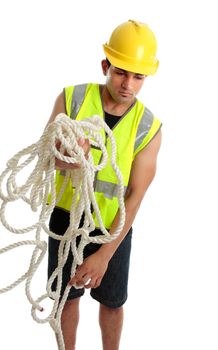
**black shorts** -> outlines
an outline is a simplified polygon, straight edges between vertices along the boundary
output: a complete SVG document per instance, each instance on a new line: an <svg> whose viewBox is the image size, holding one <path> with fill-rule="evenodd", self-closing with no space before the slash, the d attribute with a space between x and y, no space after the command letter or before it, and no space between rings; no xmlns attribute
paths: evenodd
<svg viewBox="0 0 218 350"><path fill-rule="evenodd" d="M108 268L99 287L91 289L90 293L93 298L102 304L112 308L116 308L122 306L127 299L129 267L131 247L132 228L128 233L114 254L109 263ZM55 208L50 218L49 227L51 231L59 235L63 235L68 227L69 225L69 214L63 210L58 208ZM48 258L48 279L57 266L57 258L59 245L59 241L49 237ZM70 279L70 274L73 258L71 252L63 269L62 294L66 287L66 286ZM89 243L84 250L84 259L98 250L101 245L94 243ZM84 288L77 289L73 287L69 291L68 300L82 296L84 293ZM100 230L96 229L92 234L97 235L101 234ZM51 287L54 292L56 288L56 279Z"/></svg>

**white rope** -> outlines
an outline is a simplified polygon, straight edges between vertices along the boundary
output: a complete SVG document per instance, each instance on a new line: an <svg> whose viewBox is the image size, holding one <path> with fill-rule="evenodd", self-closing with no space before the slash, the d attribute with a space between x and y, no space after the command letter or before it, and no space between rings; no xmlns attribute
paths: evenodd
<svg viewBox="0 0 218 350"><path fill-rule="evenodd" d="M59 342L59 350L65 350L64 341L61 329L61 314L71 287L67 286L61 299L62 275L63 269L70 251L74 257L71 272L71 279L74 275L77 267L83 263L83 252L86 245L91 242L102 244L117 238L123 227L125 219L124 196L124 191L121 173L116 164L116 146L112 131L100 117L96 116L80 121L72 120L61 112L46 128L39 141L19 152L7 162L7 166L0 176L0 197L2 201L0 212L0 220L6 229L16 234L23 234L35 230L35 240L21 241L0 249L0 254L24 245L35 245L27 272L5 288L0 289L0 293L4 293L15 287L26 279L26 295L32 306L31 314L34 320L39 323L49 322L56 334ZM118 180L119 222L116 232L112 235L105 229L94 194L93 184L97 172L105 167L108 161L108 154L100 132L104 128L111 146L111 157L110 161ZM43 229L49 236L60 241L58 256L58 266L52 274L47 283L46 293L37 299L33 299L31 288L33 278L47 250L47 243L40 238ZM70 215L70 225L62 237L50 231L46 223L56 204L60 200L68 180L72 181L75 191L71 204ZM6 208L10 203L20 199L30 205L31 210L35 212L40 209L39 220L32 225L24 228L14 228L6 221L5 212ZM81 168L74 170L66 170L66 175L61 189L56 197L54 176L55 170L55 158L59 159L68 163L79 163ZM102 152L102 157L99 164L95 166L91 153L86 157L82 149L76 141L80 138L85 138L89 140L91 146L98 147ZM18 186L16 180L18 173L35 159L37 160L34 168L24 184ZM44 311L40 303L48 297L54 299L52 310L46 318L40 318L36 311ZM91 211L91 206L94 210L102 233L102 236L91 237L90 233L96 228ZM54 293L51 287L54 279L57 279L57 288ZM75 246L77 236L81 236L79 247ZM83 227L79 228L82 215L84 215L84 222ZM4 179L6 183L5 195L2 188ZM51 202L47 205L47 199L51 192ZM61 148L56 147L59 141ZM22 162L23 157L27 158Z"/></svg>

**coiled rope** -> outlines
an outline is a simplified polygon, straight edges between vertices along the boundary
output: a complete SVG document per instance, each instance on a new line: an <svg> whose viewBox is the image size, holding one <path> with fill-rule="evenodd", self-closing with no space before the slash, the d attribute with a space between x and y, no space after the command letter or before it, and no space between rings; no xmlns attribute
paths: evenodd
<svg viewBox="0 0 218 350"><path fill-rule="evenodd" d="M61 314L71 287L67 285L61 298L61 293L63 268L71 251L74 257L71 272L71 279L74 275L77 267L83 263L83 252L86 245L91 242L102 244L117 238L123 227L125 219L124 196L124 191L121 173L116 164L116 144L111 130L100 117L96 116L80 121L72 120L62 112L46 128L38 142L33 144L19 152L7 162L7 166L0 176L0 197L2 201L0 212L0 219L5 228L14 234L23 234L35 230L35 240L29 240L21 241L0 249L0 254L7 252L12 249L26 245L35 245L31 258L28 271L11 284L4 288L0 289L0 293L4 293L15 287L26 279L25 289L27 298L32 305L31 313L34 320L40 324L48 322L56 334L59 342L59 350L65 350L64 340L61 329ZM94 180L97 172L104 168L109 160L106 148L100 132L103 128L107 136L107 142L111 142L111 157L110 161L118 180L118 191L117 195L119 204L119 223L116 231L112 236L104 227L94 193ZM43 241L41 235L42 231L46 232L49 236L60 241L58 256L58 265L47 282L46 293L35 300L32 295L31 286L35 274L47 250L47 242ZM70 208L70 225L62 237L50 231L46 223L56 204L60 200L68 181L72 181L75 189ZM34 213L39 210L39 221L30 226L20 229L12 227L6 220L5 213L7 205L20 199L29 205ZM79 163L81 168L73 170L66 170L64 182L58 194L56 194L55 183L55 158L70 163ZM95 165L90 151L87 158L83 150L76 141L80 138L87 138L92 146L99 148L102 152L102 157L99 164ZM18 173L36 159L35 167L24 184L18 186L16 180ZM43 311L43 307L39 304L48 297L53 299L53 306L49 315L42 319L37 315L36 310ZM96 228L90 208L94 209L102 235L94 237L89 234ZM52 283L57 278L57 287L55 292L51 289ZM77 236L81 236L79 246L75 245ZM82 215L84 215L83 227L79 227ZM2 188L4 179L6 183L5 195ZM51 202L47 203L49 192L51 196ZM27 158L22 162L23 157ZM56 146L61 143L61 147Z"/></svg>

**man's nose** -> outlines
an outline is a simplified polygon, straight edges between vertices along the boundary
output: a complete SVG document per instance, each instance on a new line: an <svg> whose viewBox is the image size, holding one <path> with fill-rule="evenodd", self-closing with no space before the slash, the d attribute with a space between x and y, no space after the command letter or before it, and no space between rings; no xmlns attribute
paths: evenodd
<svg viewBox="0 0 218 350"><path fill-rule="evenodd" d="M132 77L126 76L123 80L121 86L126 89L130 88L132 83Z"/></svg>

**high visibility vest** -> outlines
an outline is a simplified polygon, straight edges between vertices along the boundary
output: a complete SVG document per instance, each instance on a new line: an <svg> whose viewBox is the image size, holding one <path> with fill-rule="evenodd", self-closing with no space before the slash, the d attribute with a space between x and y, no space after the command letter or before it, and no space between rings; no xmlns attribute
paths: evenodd
<svg viewBox="0 0 218 350"><path fill-rule="evenodd" d="M116 161L123 177L124 189L126 190L128 185L132 163L135 157L152 139L161 127L161 123L140 101L136 100L134 104L123 116L119 118L118 122L113 129L113 134L116 142L117 150L117 157ZM102 105L100 90L100 84L86 84L67 87L64 89L66 109L67 115L73 119L81 120L96 114L104 119L104 113ZM106 167L97 173L94 185L95 197L100 210L101 216L105 227L109 230L118 211L118 201L117 197L118 181L109 160ZM56 206L69 211L74 190L69 180L61 199ZM64 180L64 171L56 171L56 191L58 193ZM101 150L92 147L91 150L95 165L99 163L102 154ZM101 133L106 145L109 156L111 152L110 142L107 142L104 130ZM94 212L93 215L96 227L100 227Z"/></svg>

